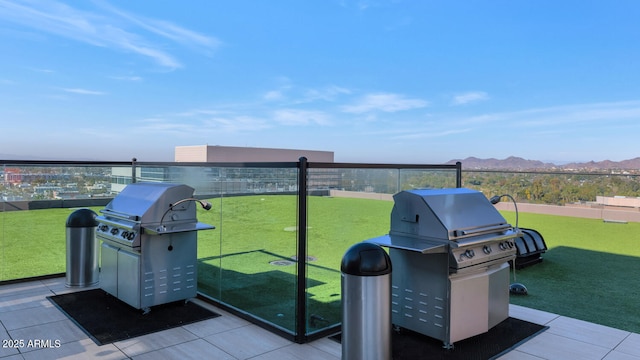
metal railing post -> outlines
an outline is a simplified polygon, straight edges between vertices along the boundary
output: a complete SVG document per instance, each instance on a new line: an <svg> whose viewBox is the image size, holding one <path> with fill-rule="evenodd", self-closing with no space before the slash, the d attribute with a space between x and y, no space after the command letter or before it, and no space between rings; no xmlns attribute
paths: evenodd
<svg viewBox="0 0 640 360"><path fill-rule="evenodd" d="M298 225L297 250L297 280L296 303L296 330L295 339L297 343L304 343L306 339L306 321L307 315L306 292L306 269L307 247L307 187L308 165L306 156L299 159L298 198L298 217L297 221Z"/></svg>
<svg viewBox="0 0 640 360"><path fill-rule="evenodd" d="M136 164L137 160L136 158L132 158L132 183L136 183L137 182L136 175Z"/></svg>

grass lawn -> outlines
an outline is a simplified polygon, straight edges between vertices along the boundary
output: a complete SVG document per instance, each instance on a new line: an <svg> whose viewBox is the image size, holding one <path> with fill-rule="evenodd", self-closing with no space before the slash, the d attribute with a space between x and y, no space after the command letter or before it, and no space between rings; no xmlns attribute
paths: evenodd
<svg viewBox="0 0 640 360"><path fill-rule="evenodd" d="M542 310L634 332L640 332L640 317L636 316L640 308L638 301L640 295L640 223L606 223L601 220L522 213L518 224L524 228L532 228L538 230L545 239L548 248L541 263L516 271L516 279L528 288L529 296L511 296L511 303ZM514 213L505 213L507 220L514 222Z"/></svg>
<svg viewBox="0 0 640 360"><path fill-rule="evenodd" d="M512 303L640 333L637 299L640 294L640 223L618 224L589 219L520 213L519 226L540 231L549 249L543 256L544 262L516 271L516 280L527 285L529 296L511 296ZM230 198L212 199L213 207L209 212L198 209L199 221L215 225L216 229L199 232L198 250L200 291L289 329L293 327L295 311L296 266L293 257L296 253L296 196L258 195ZM392 202L376 200L318 197L311 197L309 201L308 228L308 291L307 302L310 316L309 329L320 328L340 321L340 261L347 248L357 242L387 233ZM0 280L65 272L65 220L74 209L50 209L0 213ZM511 212L503 212L504 217L513 224L516 216Z"/></svg>
<svg viewBox="0 0 640 360"><path fill-rule="evenodd" d="M288 329L293 329L295 321L296 267L295 259L297 244L296 218L297 198L293 196L248 196L225 199L211 199L213 209L208 213L200 213L199 220L217 225L216 231L199 233L199 290L225 302ZM343 255L352 244L388 232L392 202L355 199L320 197L310 197L308 203L308 228L307 303L309 315L314 317L308 324L309 330L341 322L340 287L340 263Z"/></svg>

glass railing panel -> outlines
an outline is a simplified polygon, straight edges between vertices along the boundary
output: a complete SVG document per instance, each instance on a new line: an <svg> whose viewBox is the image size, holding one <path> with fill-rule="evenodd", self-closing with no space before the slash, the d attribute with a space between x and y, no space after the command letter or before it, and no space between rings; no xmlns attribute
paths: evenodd
<svg viewBox="0 0 640 360"><path fill-rule="evenodd" d="M456 170L412 169L368 169L364 168L348 169L326 169L310 169L309 178L332 172L340 175L343 187L334 187L323 192L309 184L308 213L307 278L307 333L314 333L341 323L341 274L340 267L342 258L350 246L365 240L387 234L390 229L390 214L394 204L392 195L403 189L421 187L456 187Z"/></svg>
<svg viewBox="0 0 640 360"><path fill-rule="evenodd" d="M211 222L217 229L199 233L199 291L204 294L257 318L293 333L295 328L297 273L296 269L297 253L297 198L296 194L297 169L237 168L226 168L229 184L235 184L230 194L223 193L211 198L212 210L198 220Z"/></svg>
<svg viewBox="0 0 640 360"><path fill-rule="evenodd" d="M524 258L529 251L535 253L536 247L531 243L522 248L526 253L518 252L517 260L526 260L530 265L517 268L511 277L511 281L522 283L528 288L529 296L511 295L510 303L637 333L640 327L635 317L635 305L633 292L640 284L640 280L620 274L632 274L640 262L640 249L637 245L640 240L640 177L636 174L627 174L613 171L606 174L577 172L550 173L518 172L474 172L463 172L464 184L480 189L488 196L507 193L517 198L520 228L533 229L541 235L548 249L540 255L540 263ZM515 217L514 206L505 198L497 207L509 222L514 223ZM529 253L530 259L537 259L536 254ZM606 307L593 305L606 302Z"/></svg>
<svg viewBox="0 0 640 360"><path fill-rule="evenodd" d="M341 323L341 275L340 266L342 258L349 247L361 241L388 233L389 227L389 216L393 203L390 199L346 197L341 195L335 196L309 196L308 203L308 220L307 289L307 329L310 333ZM349 192L343 192L348 195L355 193Z"/></svg>
<svg viewBox="0 0 640 360"><path fill-rule="evenodd" d="M6 193L6 185L3 180L0 183L0 233L0 281L6 280L7 276L7 265L6 267L7 259L6 249L5 228L6 224L5 213L6 209L4 196Z"/></svg>
<svg viewBox="0 0 640 360"><path fill-rule="evenodd" d="M2 166L0 197L0 257L0 281L11 280L62 273L66 271L66 221L69 215L79 207L89 208L97 212L108 200L110 195L111 167L83 164L74 165L49 163L41 164L13 162Z"/></svg>
<svg viewBox="0 0 640 360"><path fill-rule="evenodd" d="M422 169L399 169L399 184L397 191L413 189L426 189L431 188L435 189L448 188L456 188L456 169L446 170Z"/></svg>
<svg viewBox="0 0 640 360"><path fill-rule="evenodd" d="M356 168L354 169L313 169L309 176L316 176L323 171L327 172L334 171L338 175L339 181L337 185L333 188L345 191L350 191L372 193L392 194L398 191L399 184L398 169L378 169ZM311 182L308 187L313 188Z"/></svg>

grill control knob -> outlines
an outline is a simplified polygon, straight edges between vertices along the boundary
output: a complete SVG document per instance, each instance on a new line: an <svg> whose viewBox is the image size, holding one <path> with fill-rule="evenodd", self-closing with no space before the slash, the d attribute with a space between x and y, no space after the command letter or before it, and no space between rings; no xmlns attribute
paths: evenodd
<svg viewBox="0 0 640 360"><path fill-rule="evenodd" d="M130 232L128 235L127 239L129 240L133 240L135 238L136 234L134 232Z"/></svg>
<svg viewBox="0 0 640 360"><path fill-rule="evenodd" d="M119 229L115 228L114 227L111 231L110 230L111 234L115 236L116 235L119 233Z"/></svg>
<svg viewBox="0 0 640 360"><path fill-rule="evenodd" d="M469 258L471 258L475 256L475 252L472 250L470 249L465 251L465 256Z"/></svg>
<svg viewBox="0 0 640 360"><path fill-rule="evenodd" d="M486 245L483 248L483 252L488 255L489 254L493 251L492 250L490 246Z"/></svg>

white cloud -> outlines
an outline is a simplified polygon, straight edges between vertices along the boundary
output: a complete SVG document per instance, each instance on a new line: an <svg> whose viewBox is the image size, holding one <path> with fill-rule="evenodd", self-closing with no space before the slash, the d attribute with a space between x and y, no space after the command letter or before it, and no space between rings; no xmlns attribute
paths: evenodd
<svg viewBox="0 0 640 360"><path fill-rule="evenodd" d="M543 108L535 108L511 112L489 114L483 117L484 119L483 123L499 121L510 127L518 127L561 128L569 132L581 130L575 126L579 125L583 127L592 124L599 127L605 123L613 125L616 124L633 122L635 124L640 117L640 101L625 101L618 102L583 104L568 105Z"/></svg>
<svg viewBox="0 0 640 360"><path fill-rule="evenodd" d="M270 101L275 101L284 99L285 97L282 91L276 90L273 90L266 92L263 96L264 99Z"/></svg>
<svg viewBox="0 0 640 360"><path fill-rule="evenodd" d="M302 104L320 101L332 102L337 100L342 95L346 95L351 94L351 90L346 88L334 85L330 85L325 87L315 88L302 88L293 84L289 79L281 80L283 84L273 90L268 91L262 96L264 100L271 101L286 101L290 104Z"/></svg>
<svg viewBox="0 0 640 360"><path fill-rule="evenodd" d="M91 90L78 88L63 88L65 89L61 89L66 92L84 95L102 95L106 94L104 92Z"/></svg>
<svg viewBox="0 0 640 360"><path fill-rule="evenodd" d="M205 51L209 51L216 48L220 45L220 41L213 37L197 33L166 21L138 17L120 10L103 2L93 2L107 11L87 11L72 7L63 2L51 1L20 1L0 0L0 19L11 22L20 24L26 27L96 46L138 54L151 59L163 67L171 69L182 67L181 62L166 50L166 44L155 43L154 35L184 46L197 47Z"/></svg>
<svg viewBox="0 0 640 360"><path fill-rule="evenodd" d="M212 132L213 134L226 133L233 133L249 131L257 131L266 129L271 127L266 120L254 116L235 115L227 117L211 117L202 122L202 127L198 127L198 131Z"/></svg>
<svg viewBox="0 0 640 360"><path fill-rule="evenodd" d="M414 98L407 98L402 95L390 93L377 93L375 94L368 94L353 104L343 106L342 108L343 112L360 114L363 113L380 111L385 112L395 112L409 110L426 107L430 104L425 100Z"/></svg>
<svg viewBox="0 0 640 360"><path fill-rule="evenodd" d="M338 96L351 94L351 90L338 86L332 85L327 87L318 89L309 89L305 92L304 96L305 100L309 102L318 100L329 101L335 101Z"/></svg>
<svg viewBox="0 0 640 360"><path fill-rule="evenodd" d="M309 110L289 109L282 109L274 111L274 120L280 124L285 125L306 125L314 123L320 125L326 125L330 123L328 115L320 111Z"/></svg>
<svg viewBox="0 0 640 360"><path fill-rule="evenodd" d="M241 115L235 115L223 116L217 115L201 118L207 112L193 112L190 119L185 119L186 114L171 115L163 117L148 118L140 122L140 125L132 127L138 133L142 133L148 136L156 133L168 134L176 137L191 138L195 136L216 136L222 134L257 131L266 129L271 127L266 120L257 117ZM180 120L174 119L175 116L180 117Z"/></svg>
<svg viewBox="0 0 640 360"><path fill-rule="evenodd" d="M416 131L412 132L402 135L391 136L391 139L399 140L416 139L432 138L445 137L458 134L465 133L472 131L469 127L464 129L447 130L439 131Z"/></svg>
<svg viewBox="0 0 640 360"><path fill-rule="evenodd" d="M112 76L111 78L116 80L127 81L135 82L144 80L143 79L143 78L139 76L135 76L131 75L133 76Z"/></svg>
<svg viewBox="0 0 640 360"><path fill-rule="evenodd" d="M461 94L455 95L452 100L452 105L464 105L469 103L488 100L490 98L486 92L478 91L474 92L469 92Z"/></svg>

